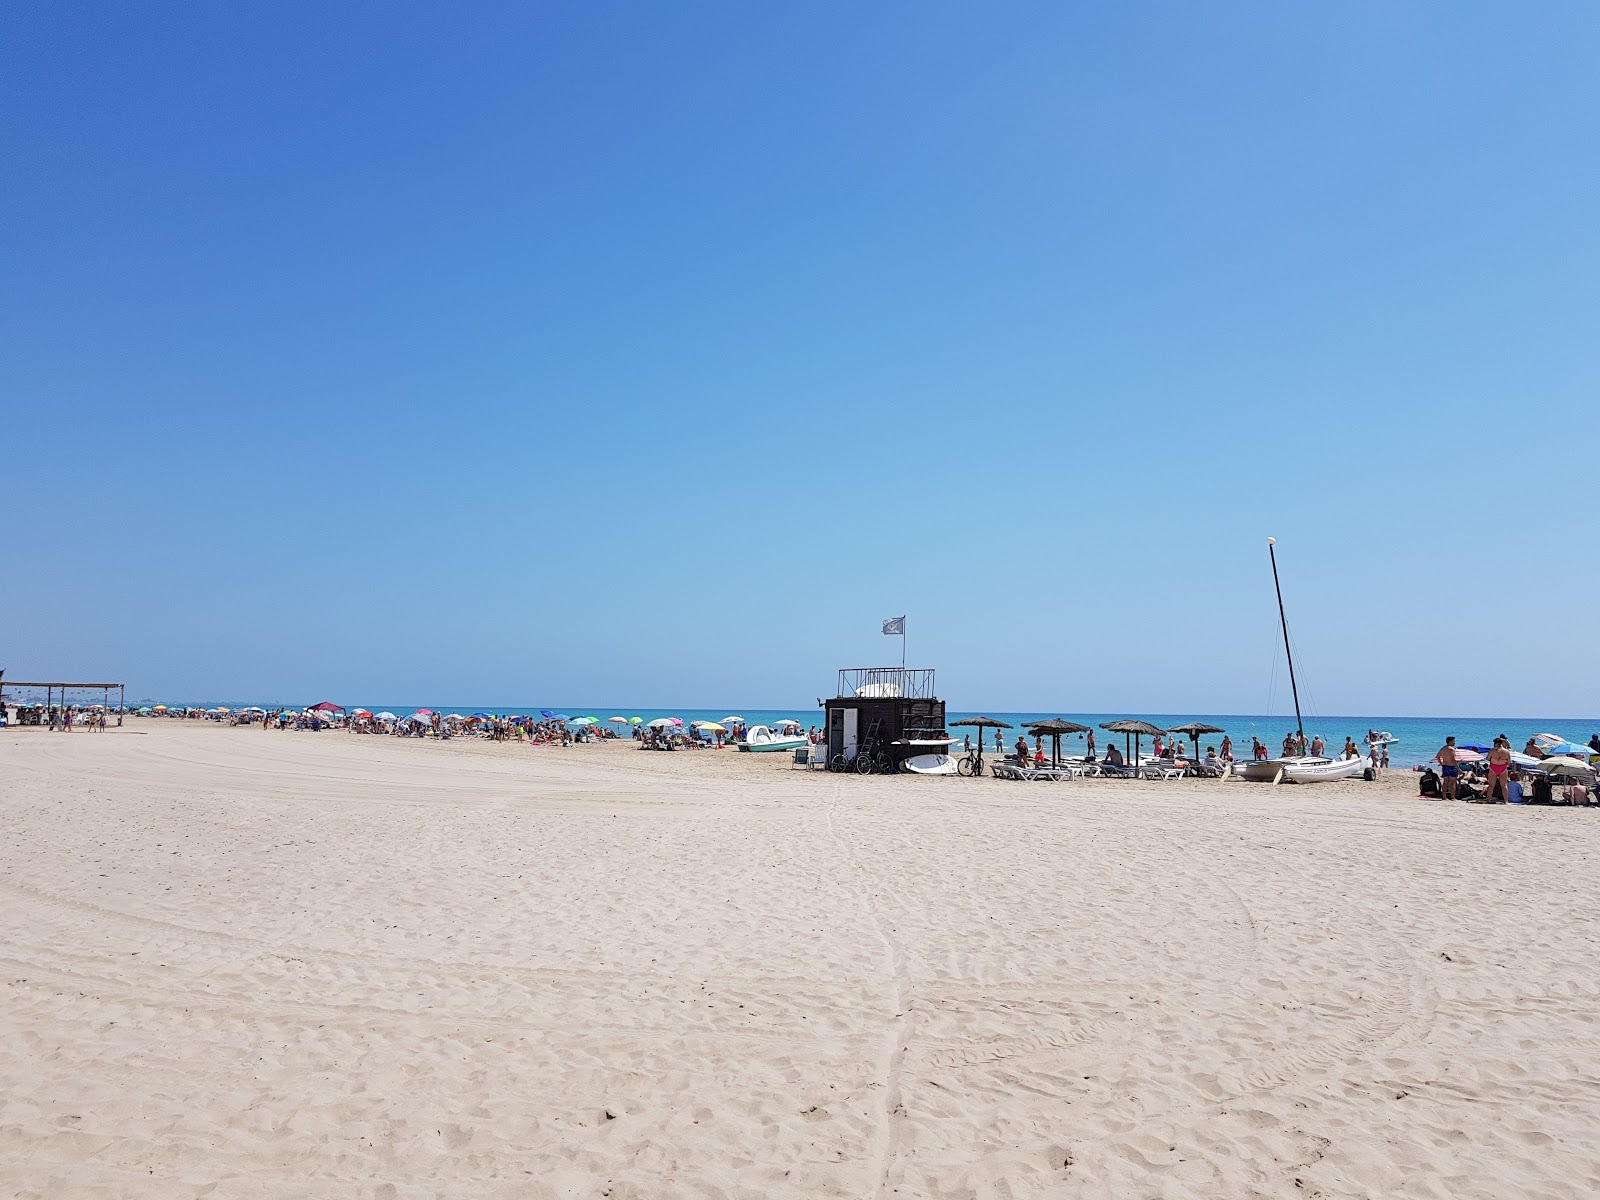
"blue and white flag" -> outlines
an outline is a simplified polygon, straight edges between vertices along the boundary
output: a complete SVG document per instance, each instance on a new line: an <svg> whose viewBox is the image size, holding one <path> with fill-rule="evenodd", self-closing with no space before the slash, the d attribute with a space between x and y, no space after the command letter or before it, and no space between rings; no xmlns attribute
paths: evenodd
<svg viewBox="0 0 1600 1200"><path fill-rule="evenodd" d="M885 619L882 626L882 634L905 636L905 626L906 616L902 616Z"/></svg>

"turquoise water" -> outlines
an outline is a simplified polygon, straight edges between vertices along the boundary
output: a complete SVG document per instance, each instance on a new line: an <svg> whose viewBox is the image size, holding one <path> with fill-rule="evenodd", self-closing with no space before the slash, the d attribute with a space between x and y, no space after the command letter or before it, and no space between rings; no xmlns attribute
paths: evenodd
<svg viewBox="0 0 1600 1200"><path fill-rule="evenodd" d="M1460 744L1480 743L1488 746L1497 735L1507 734L1518 752L1533 733L1552 733L1583 744L1600 729L1600 718L1463 718L1356 716L1321 716L1305 718L1307 738L1320 734L1335 752L1349 735L1359 743L1368 730L1386 730L1401 740L1390 747L1391 765L1407 767L1430 760L1447 736L1454 735ZM1103 748L1114 735L1097 729L1101 723L1124 718L1144 719L1163 728L1196 720L1218 726L1232 735L1237 756L1247 756L1252 735L1260 738L1274 754L1280 749L1283 735L1294 730L1293 716L1175 713L1146 713L994 712L983 713L1018 727L1005 735L1008 746L1026 722L1055 716L1096 727L1098 744ZM822 724L822 711L811 705L782 709L654 709L539 706L534 708L447 706L424 704L364 704L372 711L391 711L403 716L422 706L467 715L480 711L503 716L522 715L538 717L542 707L572 716L595 716L605 727L625 731L627 727L606 723L609 716L640 716L646 721L666 716L679 716L686 723L738 715L750 725L771 725L782 719L795 719L805 727ZM223 704L236 709L256 702L272 709L283 705L250 700L238 701L209 701L203 708ZM1081 751L1084 741L1082 734L1063 739L1063 750ZM1201 739L1201 748L1220 744L1221 733ZM950 721L981 714L949 710L947 716ZM991 729L988 744L994 745Z"/></svg>

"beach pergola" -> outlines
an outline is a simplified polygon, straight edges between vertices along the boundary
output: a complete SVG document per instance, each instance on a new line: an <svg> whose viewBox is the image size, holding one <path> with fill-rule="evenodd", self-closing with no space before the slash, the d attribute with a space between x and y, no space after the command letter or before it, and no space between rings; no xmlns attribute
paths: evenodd
<svg viewBox="0 0 1600 1200"><path fill-rule="evenodd" d="M1031 724L1027 728L1030 735L1037 737L1048 736L1052 737L1052 766L1059 766L1060 752L1060 740L1063 735L1090 732L1090 727L1058 718L1052 718L1047 720Z"/></svg>
<svg viewBox="0 0 1600 1200"><path fill-rule="evenodd" d="M1167 732L1187 736L1194 742L1194 757L1192 761L1199 762L1198 746L1201 735L1227 732L1223 729L1198 721L1192 721L1188 723L1170 728Z"/></svg>
<svg viewBox="0 0 1600 1200"><path fill-rule="evenodd" d="M1008 729L1013 727L1010 723L986 716L979 716L950 722L951 727L965 726L970 727L978 727L980 731L977 748L976 765L973 773L975 777L982 774L983 745L983 730L987 728L1001 728Z"/></svg>
<svg viewBox="0 0 1600 1200"><path fill-rule="evenodd" d="M65 708L68 690L101 690L103 695L102 706L110 711L109 694L112 689L119 691L119 700L115 710L119 714L125 711L125 684L120 682L77 682L4 680L4 671L0 668L0 708L4 708L4 688L24 689L43 688L47 691L46 706L51 708L58 703Z"/></svg>
<svg viewBox="0 0 1600 1200"><path fill-rule="evenodd" d="M1125 719L1101 724L1101 728L1110 732L1121 732L1125 734L1125 748L1130 737L1132 741L1132 753L1136 770L1139 764L1139 739L1143 736L1159 736L1167 731L1147 721L1132 719Z"/></svg>

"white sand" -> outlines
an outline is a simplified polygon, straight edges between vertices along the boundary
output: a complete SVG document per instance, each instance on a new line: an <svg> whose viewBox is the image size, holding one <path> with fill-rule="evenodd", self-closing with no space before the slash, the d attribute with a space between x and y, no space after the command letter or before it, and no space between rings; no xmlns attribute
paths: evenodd
<svg viewBox="0 0 1600 1200"><path fill-rule="evenodd" d="M1591 812L1421 803L1403 774L1391 786L1089 783L844 778L790 771L785 757L544 748L233 730L146 719L103 735L0 732L0 1195L36 1197L1195 1197L1593 1197L1600 1193L1600 1054L1596 818Z"/></svg>

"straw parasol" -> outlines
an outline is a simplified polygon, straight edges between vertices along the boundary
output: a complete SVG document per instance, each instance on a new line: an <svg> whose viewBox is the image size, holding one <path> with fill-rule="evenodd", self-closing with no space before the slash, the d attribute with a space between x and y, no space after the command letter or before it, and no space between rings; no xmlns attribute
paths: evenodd
<svg viewBox="0 0 1600 1200"><path fill-rule="evenodd" d="M1089 727L1059 718L1051 718L1047 720L1031 724L1027 727L1030 734L1036 737L1046 735L1051 736L1053 741L1052 766L1058 766L1060 755L1060 740L1063 735L1089 732Z"/></svg>
<svg viewBox="0 0 1600 1200"><path fill-rule="evenodd" d="M1100 724L1100 728L1110 732L1121 732L1125 734L1125 748L1130 735L1133 740L1132 750L1135 769L1139 764L1139 739L1143 736L1158 736L1167 731L1146 721L1134 719L1124 719Z"/></svg>
<svg viewBox="0 0 1600 1200"><path fill-rule="evenodd" d="M1192 721L1186 724L1172 727L1166 732L1187 736L1194 742L1194 761L1199 762L1198 746L1200 737L1204 735L1227 732L1223 729L1198 721Z"/></svg>
<svg viewBox="0 0 1600 1200"><path fill-rule="evenodd" d="M988 716L980 716L954 721L949 723L951 727L957 727L964 726L980 728L977 749L977 768L974 772L974 778L982 774L983 743L982 731L986 728L1013 728L1012 724Z"/></svg>

